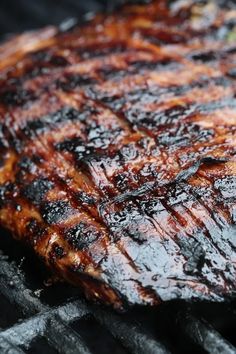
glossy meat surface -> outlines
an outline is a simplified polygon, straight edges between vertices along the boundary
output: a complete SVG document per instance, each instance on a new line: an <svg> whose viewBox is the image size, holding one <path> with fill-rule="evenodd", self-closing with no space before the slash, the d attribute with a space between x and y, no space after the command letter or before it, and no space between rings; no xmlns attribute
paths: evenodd
<svg viewBox="0 0 236 354"><path fill-rule="evenodd" d="M65 32L52 27L18 36L0 46L0 224L10 230L15 237L28 243L57 276L81 287L88 297L120 308L127 304L155 305L163 301L179 298L220 301L236 294L236 95L236 8L216 6L216 2L153 1L145 5L128 5L111 15L99 15L89 22Z"/></svg>

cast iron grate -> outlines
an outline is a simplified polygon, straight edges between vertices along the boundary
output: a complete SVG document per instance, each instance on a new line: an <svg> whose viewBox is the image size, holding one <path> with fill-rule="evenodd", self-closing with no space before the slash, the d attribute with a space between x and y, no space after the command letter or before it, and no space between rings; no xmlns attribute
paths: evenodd
<svg viewBox="0 0 236 354"><path fill-rule="evenodd" d="M59 353L104 354L113 352L115 354L135 353L139 354L166 353L198 353L231 354L236 353L234 334L236 319L235 305L230 303L206 305L195 304L189 305L180 302L165 304L149 311L145 309L134 309L123 314L116 314L112 311L99 306L88 304L78 293L77 289L67 286L55 284L49 287L42 285L47 272L37 259L26 249L1 230L0 245L0 309L0 353ZM34 269L29 266L34 263Z"/></svg>
<svg viewBox="0 0 236 354"><path fill-rule="evenodd" d="M6 234L3 230L0 230L0 353L5 354L31 353L35 354L40 353L50 354L61 353L65 354L76 353L122 354L129 353L147 354L158 353L199 353L228 354L236 353L236 345L234 329L236 324L236 306L232 303L205 305L195 304L187 305L179 302L163 305L149 311L145 309L134 309L122 315L116 314L109 310L101 307L89 304L78 294L78 290L68 286L54 285L47 287L42 285L46 272L32 254ZM84 1L68 0L42 0L38 1L24 0L2 0L0 7L0 35L17 32L27 29L40 27L49 23L58 24L64 19L75 16L79 18L84 12L110 10L115 5L124 0L110 1L102 1L88 0Z"/></svg>

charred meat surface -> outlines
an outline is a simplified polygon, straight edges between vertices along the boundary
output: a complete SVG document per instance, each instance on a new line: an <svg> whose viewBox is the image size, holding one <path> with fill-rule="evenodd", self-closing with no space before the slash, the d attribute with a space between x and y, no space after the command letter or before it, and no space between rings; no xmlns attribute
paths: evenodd
<svg viewBox="0 0 236 354"><path fill-rule="evenodd" d="M97 16L82 26L63 32L53 27L17 36L0 46L0 224L11 231L15 237L28 243L57 276L83 289L87 297L120 308L129 304L153 305L176 298L215 301L221 301L236 294L236 27L236 7L231 3L225 9L213 1L189 2L156 0L142 5L126 5L114 14Z"/></svg>

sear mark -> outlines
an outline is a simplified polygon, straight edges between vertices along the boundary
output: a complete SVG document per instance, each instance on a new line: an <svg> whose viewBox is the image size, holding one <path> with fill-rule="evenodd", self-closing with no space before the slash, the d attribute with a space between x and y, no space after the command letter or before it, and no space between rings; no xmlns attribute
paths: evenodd
<svg viewBox="0 0 236 354"><path fill-rule="evenodd" d="M193 113L195 109L192 105L178 105L159 112L151 111L145 111L140 107L135 107L131 108L124 112L126 119L133 125L138 126L142 126L149 129L155 129L159 126L173 123L184 119Z"/></svg>
<svg viewBox="0 0 236 354"><path fill-rule="evenodd" d="M102 236L102 233L97 230L96 228L91 225L87 224L83 222L80 222L80 223L65 231L65 237L69 244L76 250L82 250L86 249L101 236Z"/></svg>
<svg viewBox="0 0 236 354"><path fill-rule="evenodd" d="M54 187L54 183L51 181L45 178L43 179L39 179L35 180L23 188L22 193L22 194L25 198L33 203L33 204L38 205L42 202L47 192Z"/></svg>
<svg viewBox="0 0 236 354"><path fill-rule="evenodd" d="M94 149L92 146L88 146L81 138L77 137L70 139L63 140L65 141L56 144L56 149L59 151L66 151L72 153L73 153L77 162L81 161L85 156L90 155L94 153Z"/></svg>
<svg viewBox="0 0 236 354"><path fill-rule="evenodd" d="M62 109L58 110L58 111L42 117L38 119L29 121L27 123L23 130L24 134L29 138L33 137L37 134L43 133L57 125L69 121L84 120L84 112L81 112L73 108L69 107L63 107Z"/></svg>
<svg viewBox="0 0 236 354"><path fill-rule="evenodd" d="M59 80L57 80L56 85L59 89L61 89L66 92L69 91L73 90L77 88L90 86L96 84L97 82L98 81L94 78L86 74L81 75L77 74L69 74L63 78Z"/></svg>
<svg viewBox="0 0 236 354"><path fill-rule="evenodd" d="M125 52L129 50L126 44L122 42L118 42L117 40L114 42L104 43L104 45L100 44L99 46L95 45L91 45L86 47L81 46L78 50L77 48L77 54L83 59L88 59L102 57L111 54L116 54Z"/></svg>
<svg viewBox="0 0 236 354"><path fill-rule="evenodd" d="M0 93L0 102L7 106L11 106L13 107L18 106L22 106L32 101L36 100L36 97L32 91L23 89L22 88L16 89L12 89L8 88L10 89L4 91Z"/></svg>
<svg viewBox="0 0 236 354"><path fill-rule="evenodd" d="M75 214L76 213L76 209L72 208L69 202L63 200L59 200L57 201L47 202L43 203L43 204L40 209L42 216L43 220L47 223L51 225L55 225L56 224L64 221L69 217Z"/></svg>
<svg viewBox="0 0 236 354"><path fill-rule="evenodd" d="M163 130L162 132L158 134L157 141L159 145L167 146L168 147L175 148L191 146L196 142L198 143L207 141L215 135L214 129L205 129L196 124L189 124L185 123L187 124L182 124L174 125L167 130Z"/></svg>

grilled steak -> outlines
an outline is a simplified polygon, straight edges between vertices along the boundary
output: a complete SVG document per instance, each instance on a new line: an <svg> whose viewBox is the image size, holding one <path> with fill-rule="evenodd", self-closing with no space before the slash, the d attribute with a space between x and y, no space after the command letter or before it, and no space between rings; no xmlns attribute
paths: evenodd
<svg viewBox="0 0 236 354"><path fill-rule="evenodd" d="M98 16L80 26L66 31L52 27L16 36L0 46L0 223L17 238L27 242L52 270L58 276L82 288L88 297L120 308L127 304L155 304L176 298L218 301L234 296L236 292L236 107L236 12L232 5L222 8L214 2L168 2L158 0L145 5L126 5L115 14Z"/></svg>

